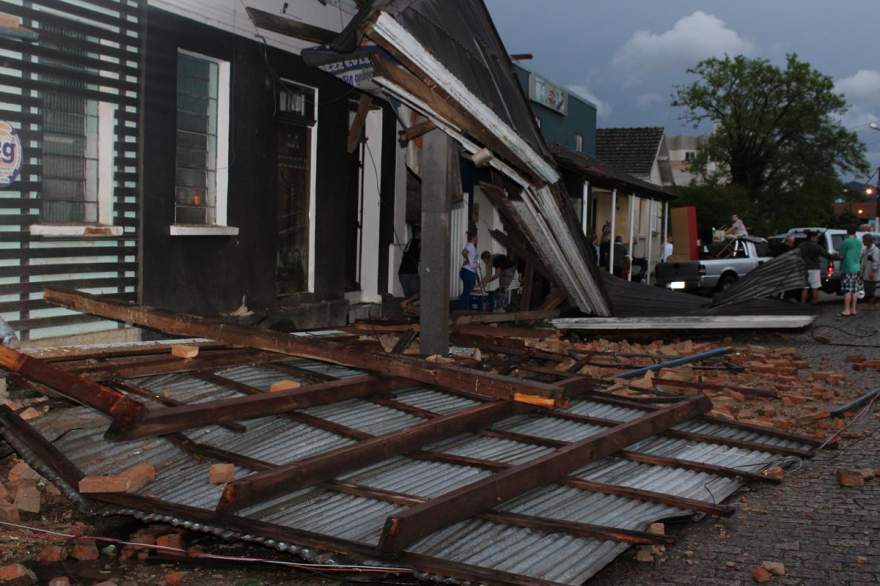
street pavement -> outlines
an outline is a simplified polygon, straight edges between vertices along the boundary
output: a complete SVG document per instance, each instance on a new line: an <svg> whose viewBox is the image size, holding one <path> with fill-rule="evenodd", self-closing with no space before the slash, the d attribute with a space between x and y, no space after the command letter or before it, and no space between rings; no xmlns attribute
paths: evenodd
<svg viewBox="0 0 880 586"><path fill-rule="evenodd" d="M781 484L746 487L727 501L738 507L738 513L727 519L706 518L696 524L687 523L667 528L679 541L667 549L666 559L652 562L636 562L632 553L620 557L589 582L590 586L676 585L689 584L694 586L753 584L752 568L764 561L782 562L786 575L773 578L769 584L863 586L880 584L880 478L868 480L863 488L842 488L835 480L836 469L880 468L880 404L879 400L868 414L846 431L858 436L847 440L841 449L821 451L814 459L789 472ZM842 305L839 298L825 297L820 307L821 314L813 331L797 335L766 335L750 337L747 341L770 346L797 346L804 357L830 369L847 372L852 385L866 390L880 386L878 371L854 372L846 361L846 355L863 354L869 359L880 358L880 344L880 312L864 311L856 318L837 317ZM836 343L853 344L857 346L833 346L817 342L812 334L828 338Z"/></svg>

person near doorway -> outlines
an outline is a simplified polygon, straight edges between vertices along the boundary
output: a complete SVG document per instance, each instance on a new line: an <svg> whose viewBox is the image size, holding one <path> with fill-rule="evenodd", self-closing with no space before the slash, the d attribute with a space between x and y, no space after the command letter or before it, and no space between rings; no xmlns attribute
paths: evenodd
<svg viewBox="0 0 880 586"><path fill-rule="evenodd" d="M459 309L466 311L472 310L471 294L476 284L478 267L478 258L477 247L478 237L475 229L467 232L467 243L461 252L463 259L459 275L463 283L463 290L459 300Z"/></svg>
<svg viewBox="0 0 880 586"><path fill-rule="evenodd" d="M868 309L877 310L879 301L876 295L877 284L880 279L880 249L870 234L864 234L862 238L864 249L861 256L861 275L864 285L865 296L863 301Z"/></svg>
<svg viewBox="0 0 880 586"><path fill-rule="evenodd" d="M484 290L488 285L496 280L498 281L498 289L494 292L493 301L493 307L497 309L507 309L510 303L509 289L516 275L516 270L515 263L507 256L503 254L492 254L488 251L483 251L481 258L487 267L485 273L487 276L483 281L483 286Z"/></svg>
<svg viewBox="0 0 880 586"><path fill-rule="evenodd" d="M818 242L818 233L810 231L806 233L806 239L796 247L803 258L807 274L807 286L801 291L801 303L805 304L809 301L815 305L819 303L819 290L821 287L821 261L823 258L830 262L830 254Z"/></svg>
<svg viewBox="0 0 880 586"><path fill-rule="evenodd" d="M420 255L420 231L418 226L414 226L412 236L406 246L398 271L398 276L405 298L410 298L419 293L420 285L419 269Z"/></svg>
<svg viewBox="0 0 880 586"><path fill-rule="evenodd" d="M664 246L663 255L661 261L666 263L674 253L674 246L672 237L668 234Z"/></svg>
<svg viewBox="0 0 880 586"><path fill-rule="evenodd" d="M730 227L726 229L724 233L726 238L733 238L746 237L748 236L748 232L744 223L738 216L737 214L732 214Z"/></svg>
<svg viewBox="0 0 880 586"><path fill-rule="evenodd" d="M615 237L614 245L613 274L621 279L626 277L628 251L623 243L621 235Z"/></svg>
<svg viewBox="0 0 880 586"><path fill-rule="evenodd" d="M861 270L861 262L862 244L855 234L855 228L851 227L847 231L847 237L839 247L841 279L841 291L844 295L844 310L838 315L845 317L857 315L857 306L858 294L863 286L860 274Z"/></svg>

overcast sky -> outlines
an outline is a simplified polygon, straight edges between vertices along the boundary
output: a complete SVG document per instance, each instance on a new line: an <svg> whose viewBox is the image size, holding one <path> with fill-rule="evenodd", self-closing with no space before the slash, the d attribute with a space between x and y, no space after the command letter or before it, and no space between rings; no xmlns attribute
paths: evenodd
<svg viewBox="0 0 880 586"><path fill-rule="evenodd" d="M700 132L679 122L679 111L669 105L674 86L689 81L684 70L706 57L741 53L783 63L786 54L793 52L836 81L838 89L846 95L851 107L843 122L845 126L858 131L874 169L880 164L880 131L868 129L869 122L880 122L880 0L593 0L485 0L509 53L534 53L534 60L522 64L594 102L598 107L599 127L628 126L664 126L669 134L695 134Z"/></svg>

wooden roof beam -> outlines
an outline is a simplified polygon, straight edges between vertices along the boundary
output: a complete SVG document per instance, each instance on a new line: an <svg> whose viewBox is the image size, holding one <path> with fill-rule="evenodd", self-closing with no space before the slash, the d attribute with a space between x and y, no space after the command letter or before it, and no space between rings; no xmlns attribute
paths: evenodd
<svg viewBox="0 0 880 586"><path fill-rule="evenodd" d="M491 510L498 505L517 497L534 488L562 480L575 470L591 462L613 454L633 443L700 415L711 409L711 402L705 397L697 397L657 411L630 422L624 423L567 446L559 448L552 453L527 463L496 473L490 477L448 493L388 518L381 538L380 549L383 554L396 555L423 537L451 524Z"/></svg>

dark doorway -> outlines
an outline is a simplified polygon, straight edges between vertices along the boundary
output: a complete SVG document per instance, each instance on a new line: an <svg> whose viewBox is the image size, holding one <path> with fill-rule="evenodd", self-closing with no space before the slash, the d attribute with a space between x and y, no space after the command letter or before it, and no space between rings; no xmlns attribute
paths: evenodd
<svg viewBox="0 0 880 586"><path fill-rule="evenodd" d="M276 262L276 290L279 295L307 292L310 288L311 221L312 179L312 134L315 121L315 95L313 89L283 80L279 90L275 144L276 160L276 184L278 244Z"/></svg>

